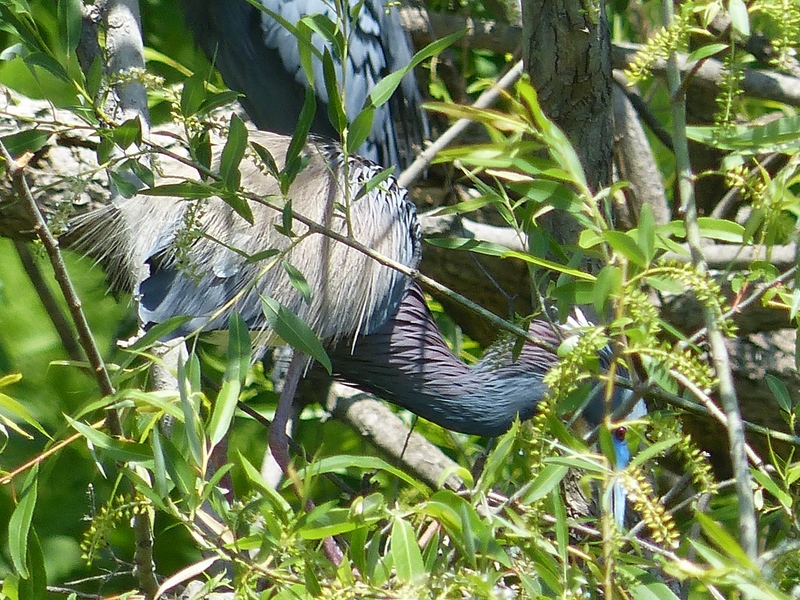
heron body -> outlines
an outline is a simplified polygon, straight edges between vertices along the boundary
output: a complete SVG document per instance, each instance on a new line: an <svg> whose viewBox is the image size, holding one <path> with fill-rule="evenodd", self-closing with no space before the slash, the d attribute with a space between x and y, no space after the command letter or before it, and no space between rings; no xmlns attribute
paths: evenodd
<svg viewBox="0 0 800 600"><path fill-rule="evenodd" d="M275 229L282 224L282 213L255 200L249 202L254 221L251 226L220 198L199 199L194 207L183 199L142 195L96 210L75 223L79 246L106 263L118 286L133 291L143 329L179 315L192 317L172 334L181 337L200 330L225 329L231 310L237 310L253 331L267 333L267 323L261 309L261 296L273 298L302 318L321 339L333 342L342 337L370 333L394 314L407 281L400 273L371 259L356 250L319 233L309 233L306 226L294 220L291 238ZM404 265L415 268L420 259L420 232L413 203L392 178L360 197L363 184L382 170L376 164L351 155L345 170L344 157L338 145L314 138L305 147L306 164L286 195L294 212L342 235L351 230L355 240ZM242 184L252 198L282 198L277 180L261 172L264 166L246 158L240 165ZM261 131L249 131L249 139L269 149L282 169L290 137ZM170 175L158 183L165 184L197 178L197 171L176 161L162 167ZM182 264L176 237L188 227L191 210L197 214L190 226L197 232L188 250L189 264ZM281 261L289 263L303 275L311 290L309 303L293 284ZM248 258L269 249L281 255L253 261ZM224 141L215 137L213 151L217 161ZM349 228L345 207L349 204Z"/></svg>
<svg viewBox="0 0 800 600"><path fill-rule="evenodd" d="M281 209L262 204L258 199L280 196L278 183L246 155L240 167L242 186L247 192L255 221L251 225L218 198L202 200L193 226L197 231L188 248L190 268L180 264L177 239L186 226L191 204L181 199L140 195L89 214L75 223L80 247L103 260L119 283L133 289L142 326L146 328L176 316L189 316L177 334L225 328L230 310L237 310L252 329L269 338L268 324L261 311L261 296L271 297L302 318L327 345L333 369L339 377L446 428L470 434L496 436L506 431L514 420L531 418L548 389L542 379L559 358L549 350L526 342L516 357L510 344L494 346L478 364L468 368L449 349L435 323L419 287L407 277L343 243L294 222L292 237L275 229L284 222ZM420 230L412 202L392 178L360 195L363 182L381 170L377 165L356 157L346 159L337 145L313 140L306 147L307 166L297 176L287 194L292 210L344 235L350 230L354 239L401 264L415 269L420 259ZM289 465L284 427L298 381L305 369L306 359L295 354L270 433L270 445L280 465ZM305 276L311 291L310 301L305 300L275 257L263 261L247 259L274 249ZM281 166L290 138L252 130L249 138L267 148ZM543 342L557 346L565 333L546 321L533 321L529 331ZM603 392L595 391L584 414L597 426L607 413ZM165 170L174 176L196 179L196 173L179 163ZM611 399L612 408L620 407L631 392L617 387ZM626 460L627 447L618 439L618 457ZM350 202L350 228L343 208ZM223 141L217 139L214 149L218 157Z"/></svg>
<svg viewBox="0 0 800 600"><path fill-rule="evenodd" d="M228 87L242 93L241 103L254 124L261 129L292 135L297 127L307 88L312 85L319 104L310 128L313 133L335 139L340 136L328 119L328 89L325 84L322 61L316 54L312 60L313 80L310 84L302 67L297 39L282 23L243 0L183 0L187 23L197 42L220 73ZM347 0L342 8L345 14L338 16L334 0L260 0L264 7L294 27L306 15L322 15L335 24L344 22L349 51L343 60L332 53L333 62L346 116L351 122L364 107L371 91L385 75L409 65L413 54L395 7L388 7L384 0ZM388 103L376 107L372 127L367 140L357 151L360 155L384 166L406 166L413 157L413 146L420 144L427 131L427 123L421 110L422 98L412 71L407 74ZM324 40L317 32L310 38L316 50L323 51Z"/></svg>

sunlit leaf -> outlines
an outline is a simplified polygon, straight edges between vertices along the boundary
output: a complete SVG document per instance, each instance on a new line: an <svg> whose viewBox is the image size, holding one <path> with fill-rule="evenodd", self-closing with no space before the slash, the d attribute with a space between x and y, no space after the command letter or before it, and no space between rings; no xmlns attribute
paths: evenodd
<svg viewBox="0 0 800 600"><path fill-rule="evenodd" d="M288 344L297 350L308 355L318 362L331 374L332 368L331 363L320 340L304 321L274 299L262 297L262 310L268 322L274 331Z"/></svg>
<svg viewBox="0 0 800 600"><path fill-rule="evenodd" d="M394 559L395 567L398 580L402 583L414 583L423 580L425 576L425 568L414 530L409 523L402 519L396 518L392 525L390 541L390 551Z"/></svg>
<svg viewBox="0 0 800 600"><path fill-rule="evenodd" d="M237 191L239 187L241 175L239 170L239 166L244 155L248 140L247 128L241 118L235 113L233 113L230 120L228 135L220 158L219 175L227 190L233 192Z"/></svg>
<svg viewBox="0 0 800 600"><path fill-rule="evenodd" d="M33 513L37 502L38 494L38 475L39 465L37 461L32 468L25 480L23 487L18 497L18 502L11 515L8 525L8 541L12 564L22 578L27 579L30 575L28 568L28 543Z"/></svg>

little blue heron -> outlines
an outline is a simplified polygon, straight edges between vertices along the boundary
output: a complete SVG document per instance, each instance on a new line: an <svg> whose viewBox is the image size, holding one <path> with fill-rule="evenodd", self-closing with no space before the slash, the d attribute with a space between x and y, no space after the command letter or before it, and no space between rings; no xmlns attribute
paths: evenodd
<svg viewBox="0 0 800 600"><path fill-rule="evenodd" d="M289 135L294 134L309 83L303 70L296 37L277 20L244 0L184 0L183 5L187 23L197 42L231 89L242 93L241 104L257 128ZM344 110L351 122L362 109L376 83L389 73L407 67L413 55L407 37L400 24L396 6L389 6L385 0L348 0L343 3L343 15L336 16L335 0L261 0L261 5L294 27L303 16L322 15L335 24L345 18L349 52L343 61L333 55L337 78L345 98ZM368 140L357 150L359 154L386 167L395 166L403 168L413 159L413 145L420 145L427 132L427 122L421 110L422 99L414 74L409 72L388 103L377 107ZM310 129L313 133L335 139L339 136L327 117L328 92L324 80L322 60L313 56L313 87L319 103ZM314 32L311 43L321 52L324 44L322 37Z"/></svg>
<svg viewBox="0 0 800 600"><path fill-rule="evenodd" d="M276 179L265 174L257 159L246 157L240 166L242 187L247 193L255 224L251 225L219 198L202 199L199 207L181 199L139 195L88 214L75 223L80 245L105 262L116 282L133 290L144 329L178 315L191 316L173 335L224 328L230 311L236 310L264 342L270 335L260 297L272 297L303 319L327 345L334 371L339 377L446 428L470 434L495 437L508 429L515 418L531 418L548 390L542 379L559 358L544 348L526 342L515 358L511 343L491 348L479 363L468 368L450 351L433 319L420 288L406 276L347 245L294 220L291 237L286 235L283 211L263 205L257 198L282 197ZM294 212L360 242L398 263L415 269L420 260L420 230L414 206L405 191L391 178L361 194L363 184L381 171L380 166L353 155L346 159L338 145L312 137L304 150L308 165L297 175L286 196ZM279 464L286 470L288 459L285 424L297 384L308 362L301 353L295 353L270 434L270 446ZM264 267L270 260L252 261L247 258L271 249L302 273L310 288L309 302L280 265ZM268 149L282 168L290 137L252 130L248 137ZM560 331L546 321L533 321L529 332L542 341L556 346L570 330ZM595 390L584 412L592 425L599 425L606 413L603 393ZM183 251L175 241L191 220L198 234ZM191 169L180 163L162 166L173 177L197 178ZM616 386L611 402L613 408L619 407L631 392ZM215 135L214 154L217 165L222 142ZM179 253L188 251L190 265L180 265ZM621 440L617 447L624 462L627 449ZM610 352L604 352L600 361L607 369Z"/></svg>

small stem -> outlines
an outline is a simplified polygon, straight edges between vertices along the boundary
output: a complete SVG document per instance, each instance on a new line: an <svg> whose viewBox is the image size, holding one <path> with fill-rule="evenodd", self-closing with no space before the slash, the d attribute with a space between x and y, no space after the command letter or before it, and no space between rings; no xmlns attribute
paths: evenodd
<svg viewBox="0 0 800 600"><path fill-rule="evenodd" d="M50 231L29 187L24 171L27 162L23 157L18 161L13 158L4 144L0 141L0 154L6 162L6 167L11 178L16 192L23 201L30 216L34 231L40 239L47 252L54 270L54 275L67 302L68 308L77 330L80 343L88 359L103 396L112 396L115 392L102 357L95 343L90 327L83 311L81 301L71 281L57 241ZM122 433L121 423L115 409L109 407L107 414L109 429L113 435L118 436Z"/></svg>
<svg viewBox="0 0 800 600"><path fill-rule="evenodd" d="M72 361L79 362L84 361L84 356L66 317L62 311L46 282L44 277L32 253L26 244L21 241L15 241L15 247L23 267L58 334L65 350Z"/></svg>
<svg viewBox="0 0 800 600"><path fill-rule="evenodd" d="M745 552L754 562L757 557L757 527L751 477L749 472L745 446L744 427L734 384L731 365L723 334L719 327L718 315L710 306L703 306L703 313L712 360L719 382L719 393L727 420L729 448L739 504L740 541ZM684 215L687 243L690 249L693 263L700 274L705 275L708 271L701 247L701 239L686 132L686 105L676 53L672 52L667 61L667 77L670 91L673 123L673 139L675 152L680 208ZM674 22L673 0L662 0L662 7L666 28Z"/></svg>
<svg viewBox="0 0 800 600"><path fill-rule="evenodd" d="M438 152L450 144L473 122L469 119L463 118L457 121L434 142L423 151L397 178L399 185L407 187L419 178L431 163ZM500 96L502 92L512 86L519 78L523 71L523 64L520 60L493 86L482 93L473 105L473 108L486 108L494 103Z"/></svg>

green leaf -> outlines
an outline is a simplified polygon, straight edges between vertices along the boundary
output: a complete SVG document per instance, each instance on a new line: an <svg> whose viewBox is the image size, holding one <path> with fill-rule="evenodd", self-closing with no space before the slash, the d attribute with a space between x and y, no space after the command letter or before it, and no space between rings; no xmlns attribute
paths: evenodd
<svg viewBox="0 0 800 600"><path fill-rule="evenodd" d="M751 474L758 484L762 486L765 490L775 497L783 506L787 510L791 511L794 503L792 495L791 495L779 487L777 483L770 477L757 469L754 468L750 470Z"/></svg>
<svg viewBox="0 0 800 600"><path fill-rule="evenodd" d="M218 196L236 212L241 217L250 225L254 225L254 216L248 199L240 195L235 191L231 191L227 190L220 190ZM237 251L232 246L228 248ZM238 170L236 176L238 178Z"/></svg>
<svg viewBox="0 0 800 600"><path fill-rule="evenodd" d="M492 451L488 456L478 482L478 487L481 491L485 492L494 487L501 476L502 469L507 464L509 455L514 450L514 444L519 427L516 420L512 425L510 429L497 440Z"/></svg>
<svg viewBox="0 0 800 600"><path fill-rule="evenodd" d="M341 136L347 126L347 118L342 104L341 93L337 85L336 71L330 51L326 46L323 53L323 68L324 80L328 97L328 117L336 132Z"/></svg>
<svg viewBox="0 0 800 600"><path fill-rule="evenodd" d="M36 505L38 494L38 477L39 463L37 462L33 467L25 480L22 490L19 495L19 500L11 515L8 526L8 541L12 564L23 579L28 579L31 574L28 568L28 543L33 513Z"/></svg>
<svg viewBox="0 0 800 600"><path fill-rule="evenodd" d="M674 594L665 584L656 581L651 583L640 585L636 585L630 588L630 592L633 600L679 600L679 597Z"/></svg>
<svg viewBox="0 0 800 600"><path fill-rule="evenodd" d="M210 135L206 129L198 134L191 136L189 140L189 146L191 157L208 172L211 168L212 154ZM201 176L205 179L208 175L201 171Z"/></svg>
<svg viewBox="0 0 800 600"><path fill-rule="evenodd" d="M491 256L503 257L509 251L508 247L502 245L489 242L481 242L471 238L443 237L432 237L430 238L425 238L425 242L433 246L443 248L454 250L464 250L486 255Z"/></svg>
<svg viewBox="0 0 800 600"><path fill-rule="evenodd" d="M59 80L65 83L71 83L71 78L63 66L54 58L50 55L42 52L34 52L23 58L24 62L35 76L35 71L32 67L37 66L45 70Z"/></svg>
<svg viewBox="0 0 800 600"><path fill-rule="evenodd" d="M702 60L724 51L730 47L729 44L719 43L713 44L706 44L695 50L688 56L687 62L693 62Z"/></svg>
<svg viewBox="0 0 800 600"><path fill-rule="evenodd" d="M732 150L739 151L748 155L771 152L793 153L797 150L799 143L797 132L800 128L800 115L793 115L771 121L762 125L744 125L735 127L721 135L717 126L693 126L687 127L687 136L694 141L724 150Z"/></svg>
<svg viewBox="0 0 800 600"><path fill-rule="evenodd" d="M765 379L772 393L781 409L788 413L792 413L793 403L791 397L784 382L771 374L767 374Z"/></svg>
<svg viewBox="0 0 800 600"><path fill-rule="evenodd" d="M375 107L368 106L362 110L350 124L348 128L346 140L346 147L349 152L356 152L359 147L367 140L372 129Z"/></svg>
<svg viewBox="0 0 800 600"><path fill-rule="evenodd" d="M184 429L191 456L193 460L193 465L201 465L203 462L203 450L198 429L200 426L200 419L197 406L195 404L193 392L190 380L187 374L186 366L179 356L177 370L178 387L180 402L184 418ZM190 356L190 365L192 359ZM196 356L192 353L192 357Z"/></svg>
<svg viewBox="0 0 800 600"><path fill-rule="evenodd" d="M532 483L522 500L523 504L527 505L546 497L563 479L569 470L568 467L561 465L546 465L541 470Z"/></svg>
<svg viewBox="0 0 800 600"><path fill-rule="evenodd" d="M244 383L251 364L251 358L252 348L249 327L242 317L237 312L232 311L229 317L228 324L228 339L227 358L225 378L231 380L235 380Z"/></svg>
<svg viewBox="0 0 800 600"><path fill-rule="evenodd" d="M195 115L206 98L206 82L204 77L200 73L196 73L184 81L183 88L181 93L180 104L181 113L186 117Z"/></svg>
<svg viewBox="0 0 800 600"><path fill-rule="evenodd" d="M27 564L29 576L27 579L19 582L19 600L47 600L49 597L47 587L47 575L45 567L44 553L38 536L32 527L29 534L28 547Z"/></svg>
<svg viewBox="0 0 800 600"><path fill-rule="evenodd" d="M790 306L789 320L793 322L800 311L800 289L794 289L792 292L792 298Z"/></svg>
<svg viewBox="0 0 800 600"><path fill-rule="evenodd" d="M158 495L165 498L169 492L169 487L167 482L166 459L161 441L161 435L157 426L152 431L150 437L153 453L154 462L153 475L153 488Z"/></svg>
<svg viewBox="0 0 800 600"><path fill-rule="evenodd" d="M321 364L330 375L332 371L332 366L323 346L316 334L309 328L307 324L281 304L272 298L262 297L262 310L272 329L287 343L297 350L308 355Z"/></svg>
<svg viewBox="0 0 800 600"><path fill-rule="evenodd" d="M736 222L723 219L719 219L708 217L700 217L697 219L700 230L701 236L722 241L739 244L743 243L744 227Z"/></svg>
<svg viewBox="0 0 800 600"><path fill-rule="evenodd" d="M212 112L217 108L229 105L237 100L242 96L237 92L230 90L212 94L207 97L197 109L196 114L199 115L204 116Z"/></svg>
<svg viewBox="0 0 800 600"><path fill-rule="evenodd" d="M412 70L423 61L443 51L464 35L466 31L459 31L436 41L430 44L415 54L407 67L391 73L384 77L371 89L369 98L373 106L377 107L389 100L401 82L406 73Z"/></svg>
<svg viewBox="0 0 800 600"><path fill-rule="evenodd" d="M598 274L594 289L594 307L596 312L600 315L604 314L605 308L609 298L621 294L622 290L622 272L620 268L614 265L605 265Z"/></svg>
<svg viewBox="0 0 800 600"><path fill-rule="evenodd" d="M162 440L162 447L165 459L165 467L182 498L187 499L196 498L196 486L198 482L198 473L189 463L184 455L176 446L170 438L164 437Z"/></svg>
<svg viewBox="0 0 800 600"><path fill-rule="evenodd" d="M284 171L281 178L281 190L283 194L287 193L290 186L299 171L302 167L301 155L305 147L308 135L316 112L316 97L313 89L307 87L304 101L297 124L286 154Z"/></svg>
<svg viewBox="0 0 800 600"><path fill-rule="evenodd" d="M748 10L746 3L742 0L729 0L728 5L728 10L731 21L731 27L739 40L746 40L750 35L750 26Z"/></svg>
<svg viewBox="0 0 800 600"><path fill-rule="evenodd" d="M643 252L647 263L651 262L655 254L655 220L652 208L648 203L642 206L637 229L637 242L640 248Z"/></svg>
<svg viewBox="0 0 800 600"><path fill-rule="evenodd" d="M249 368L251 351L250 336L247 325L237 312L233 311L230 315L228 325L228 342L226 370L222 385L213 409L207 433L212 447L217 445L227 433L234 416L242 384L245 380Z"/></svg>
<svg viewBox="0 0 800 600"><path fill-rule="evenodd" d="M305 79L309 84L308 89L314 93L315 80L314 67L314 56L319 54L312 41L313 31L306 19L301 19L294 30L287 28L295 37L297 41L297 45L300 58L300 63L304 71Z"/></svg>
<svg viewBox="0 0 800 600"><path fill-rule="evenodd" d="M298 269L286 261L285 260L280 263L289 277L291 285L300 293L304 301L307 305L311 305L311 288L304 276Z"/></svg>
<svg viewBox="0 0 800 600"><path fill-rule="evenodd" d="M643 268L647 266L648 262L644 254L634 239L625 233L611 230L603 231L603 237L612 249L619 254L635 265Z"/></svg>
<svg viewBox="0 0 800 600"><path fill-rule="evenodd" d="M138 117L134 117L127 120L120 125L114 128L110 132L111 136L115 143L122 149L126 149L135 144L140 145L142 142L142 136L141 123Z"/></svg>
<svg viewBox="0 0 800 600"><path fill-rule="evenodd" d="M268 149L261 145L255 142L251 142L251 145L256 153L263 162L269 172L273 177L277 178L280 171L274 158Z"/></svg>
<svg viewBox="0 0 800 600"><path fill-rule="evenodd" d="M550 153L556 163L569 172L571 181L583 190L588 190L588 186L582 166L576 152L566 135L553 123L547 117L541 109L535 89L528 81L520 80L516 87L520 96L525 102L534 120L540 131L544 141L547 145Z"/></svg>
<svg viewBox="0 0 800 600"><path fill-rule="evenodd" d="M13 398L1 392L0 393L0 408L9 412L13 415L24 420L29 425L33 427L46 437L52 439L44 428L22 404ZM4 387L3 380L5 378L0 377L0 388Z"/></svg>
<svg viewBox="0 0 800 600"><path fill-rule="evenodd" d="M410 524L401 518L396 518L393 522L390 541L390 551L394 561L397 578L401 583L413 583L422 581L426 575L424 564L414 531Z"/></svg>
<svg viewBox="0 0 800 600"><path fill-rule="evenodd" d="M305 539L323 539L327 537L344 534L353 531L358 528L362 527L362 523L356 523L351 519L350 510L346 508L330 508L329 504L318 507L309 514L307 522L297 532Z"/></svg>
<svg viewBox="0 0 800 600"><path fill-rule="evenodd" d="M169 196L187 199L200 199L212 197L217 195L217 191L211 186L204 183L193 181L179 182L181 183L160 185L142 190L142 194L161 197Z"/></svg>
<svg viewBox="0 0 800 600"><path fill-rule="evenodd" d="M113 184L119 194L125 198L131 198L137 194L139 190L139 188L136 184L132 182L130 173L126 174L113 170L109 170L108 173Z"/></svg>
<svg viewBox="0 0 800 600"><path fill-rule="evenodd" d="M59 36L62 48L67 54L71 54L78 46L80 39L82 27L82 10L83 4L81 0L58 0L58 6Z"/></svg>
<svg viewBox="0 0 800 600"><path fill-rule="evenodd" d="M314 569L310 563L306 562L304 570L304 592L312 597L318 597L322 596L322 589Z"/></svg>
<svg viewBox="0 0 800 600"><path fill-rule="evenodd" d="M700 512L695 512L695 517L700 525L704 533L717 547L723 553L733 559L746 568L755 571L756 567L752 562L734 537L718 523L708 516Z"/></svg>
<svg viewBox="0 0 800 600"><path fill-rule="evenodd" d="M150 464L152 460L152 455L149 447L145 444L124 441L115 439L79 421L72 419L69 415L64 415L67 422L93 446L104 451L112 459L124 462L130 462L144 464Z"/></svg>
<svg viewBox="0 0 800 600"><path fill-rule="evenodd" d="M685 292L685 286L679 281L670 277L656 276L645 277L645 279L648 285L661 292L672 294L681 294Z"/></svg>
<svg viewBox="0 0 800 600"><path fill-rule="evenodd" d="M393 166L382 170L368 179L360 188L356 194L354 200L357 200L367 195L377 188L388 179L393 174L395 167Z"/></svg>
<svg viewBox="0 0 800 600"><path fill-rule="evenodd" d="M239 452L237 452L241 466L242 466L245 474L248 478L264 495L269 497L274 511L277 510L281 520L286 521L291 517L292 513L291 505L276 491L272 485L265 481L261 473Z"/></svg>
<svg viewBox="0 0 800 600"><path fill-rule="evenodd" d="M155 178L152 170L148 167L137 160L129 159L124 163L142 183L149 187L154 186Z"/></svg>
<svg viewBox="0 0 800 600"><path fill-rule="evenodd" d="M13 158L18 158L27 152L34 153L44 147L53 132L39 128L29 129L5 136L0 139L7 150Z"/></svg>
<svg viewBox="0 0 800 600"><path fill-rule="evenodd" d="M248 141L248 134L246 126L241 118L235 113L233 113L230 120L228 136L220 158L219 175L227 190L231 192L235 192L239 189L241 176L239 166L243 157Z"/></svg>
<svg viewBox="0 0 800 600"><path fill-rule="evenodd" d="M342 473L349 469L358 469L364 471L372 471L379 470L384 471L394 476L420 491L425 493L426 487L418 482L414 478L383 460L377 457L349 455L338 455L325 458L317 461L305 468L298 471L298 477L303 478L309 469L316 475L327 473Z"/></svg>
<svg viewBox="0 0 800 600"><path fill-rule="evenodd" d="M589 281L593 281L596 279L591 274L551 261L534 256L530 254L516 251L508 251L503 254L502 258L516 258L535 265L560 273L574 277L574 278Z"/></svg>
<svg viewBox="0 0 800 600"><path fill-rule="evenodd" d="M211 421L208 425L208 437L212 447L220 443L227 433L233 420L233 416L236 412L236 404L239 400L239 393L242 389L238 379L234 380L226 379L223 383L217 395L217 400L214 404L214 410L211 414Z"/></svg>

